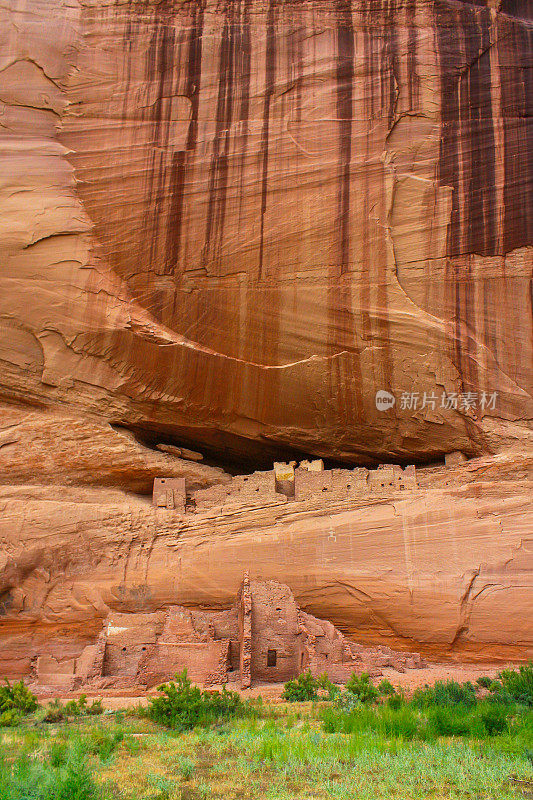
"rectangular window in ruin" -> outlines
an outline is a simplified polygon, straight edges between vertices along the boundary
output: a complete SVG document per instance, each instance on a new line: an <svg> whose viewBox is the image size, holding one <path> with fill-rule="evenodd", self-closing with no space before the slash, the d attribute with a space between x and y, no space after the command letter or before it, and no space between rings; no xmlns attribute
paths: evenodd
<svg viewBox="0 0 533 800"><path fill-rule="evenodd" d="M277 651L273 649L269 649L268 651L267 649L267 666L270 667L275 667L277 662Z"/></svg>

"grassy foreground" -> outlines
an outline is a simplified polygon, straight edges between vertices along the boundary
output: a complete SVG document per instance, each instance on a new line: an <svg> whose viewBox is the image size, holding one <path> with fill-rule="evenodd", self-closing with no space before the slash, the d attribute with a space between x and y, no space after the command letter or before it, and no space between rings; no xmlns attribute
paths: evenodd
<svg viewBox="0 0 533 800"><path fill-rule="evenodd" d="M368 695L368 687L359 681L350 695L344 692L329 700L279 703L271 706L257 702L241 704L230 696L210 698L207 713L202 705L208 698L185 682L162 694L178 712L171 727L138 710L101 714L82 702L79 707L32 709L0 731L0 800L263 800L325 800L331 798L355 800L425 800L533 798L533 707L505 697L477 696L468 688L445 686L442 692L431 689L412 699L390 695L361 699L356 693ZM193 725L183 708L205 715L201 723ZM164 716L169 709L158 704L152 717ZM213 701L221 716L212 717Z"/></svg>

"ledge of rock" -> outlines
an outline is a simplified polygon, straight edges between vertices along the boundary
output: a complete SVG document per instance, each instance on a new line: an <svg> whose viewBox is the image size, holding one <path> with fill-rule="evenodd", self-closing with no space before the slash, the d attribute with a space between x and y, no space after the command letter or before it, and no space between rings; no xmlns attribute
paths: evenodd
<svg viewBox="0 0 533 800"><path fill-rule="evenodd" d="M184 478L189 489L204 488L231 480L223 470L154 450L144 446L129 432L115 429L105 422L57 412L44 411L20 406L0 405L0 485L32 484L80 486L111 486L123 491L151 494L154 478L161 476Z"/></svg>

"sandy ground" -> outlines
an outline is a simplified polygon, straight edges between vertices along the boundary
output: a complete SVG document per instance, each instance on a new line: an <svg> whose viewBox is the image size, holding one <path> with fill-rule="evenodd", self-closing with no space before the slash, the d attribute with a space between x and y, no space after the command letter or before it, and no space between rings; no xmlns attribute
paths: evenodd
<svg viewBox="0 0 533 800"><path fill-rule="evenodd" d="M408 693L425 684L432 684L436 681L453 679L459 682L470 681L474 682L483 675L494 677L506 666L517 666L510 663L506 665L500 663L488 662L483 664L461 665L446 663L432 663L421 669L408 669L403 674L391 668L383 668L383 675L372 680L375 684L386 678L395 686L405 689ZM113 710L140 705L147 705L149 697L158 693L156 688L147 691L142 687L130 687L126 689L95 689L87 688L68 694L41 689L35 690L38 697L43 701L57 698L64 700L78 696L83 692L90 698L101 698L105 709ZM280 702L284 684L267 683L259 684L241 692L238 684L228 683L227 688L234 691L239 691L244 698L254 698L260 696L266 701L273 703ZM208 687L212 689L219 689L223 687Z"/></svg>

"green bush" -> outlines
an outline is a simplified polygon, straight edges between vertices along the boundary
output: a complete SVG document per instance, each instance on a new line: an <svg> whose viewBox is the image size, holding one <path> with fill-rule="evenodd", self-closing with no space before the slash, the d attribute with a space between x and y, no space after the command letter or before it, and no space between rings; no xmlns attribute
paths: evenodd
<svg viewBox="0 0 533 800"><path fill-rule="evenodd" d="M469 736L477 738L490 737L504 733L508 727L509 707L497 705L490 702L480 702L472 709L466 710L458 704L454 706L438 706L427 710L428 720L436 735L441 736Z"/></svg>
<svg viewBox="0 0 533 800"><path fill-rule="evenodd" d="M317 681L317 685L319 689L327 694L327 699L331 701L340 693L339 687L332 682L327 674L324 673L318 677Z"/></svg>
<svg viewBox="0 0 533 800"><path fill-rule="evenodd" d="M367 703L374 702L379 696L379 691L370 681L370 676L365 671L359 675L353 673L346 685L346 691L351 693L353 695L362 703Z"/></svg>
<svg viewBox="0 0 533 800"><path fill-rule="evenodd" d="M471 729L471 733L475 736L479 725L479 735L485 734L489 736L494 736L503 733L508 727L508 720L509 712L508 708L490 703L479 703L474 710L471 717L472 722Z"/></svg>
<svg viewBox="0 0 533 800"><path fill-rule="evenodd" d="M244 715L248 708L237 693L227 691L224 686L223 692L215 692L203 691L190 683L186 668L174 681L157 687L162 694L155 698L150 698L150 704L145 713L150 718L159 723L176 730L187 730L199 725L206 725Z"/></svg>
<svg viewBox="0 0 533 800"><path fill-rule="evenodd" d="M415 709L404 705L401 709L394 709L387 706L381 706L373 707L359 702L358 706L349 712L339 711L337 707L323 709L321 714L324 730L328 733L358 734L366 732L373 732L388 738L402 738L408 740L416 738L425 739L431 735L431 730L428 726L425 718Z"/></svg>
<svg viewBox="0 0 533 800"><path fill-rule="evenodd" d="M356 709L361 707L362 703L358 696L349 691L344 691L335 697L335 708L342 713L348 714Z"/></svg>
<svg viewBox="0 0 533 800"><path fill-rule="evenodd" d="M67 717L76 717L80 716L85 713L86 700L86 696L82 695L78 701L74 700L69 700L65 705L65 713Z"/></svg>
<svg viewBox="0 0 533 800"><path fill-rule="evenodd" d="M282 696L283 699L290 702L299 702L317 700L318 694L319 682L307 671L290 680L285 684Z"/></svg>
<svg viewBox="0 0 533 800"><path fill-rule="evenodd" d="M85 752L99 757L101 761L106 761L114 752L118 746L124 739L124 733L121 727L117 727L108 729L101 726L92 728L87 735L82 738L82 747Z"/></svg>
<svg viewBox="0 0 533 800"><path fill-rule="evenodd" d="M515 701L526 706L533 706L533 662L530 662L526 665L521 665L517 671L508 669L501 672L499 676L504 692L508 695Z"/></svg>
<svg viewBox="0 0 533 800"><path fill-rule="evenodd" d="M406 702L403 692L396 692L396 690L393 694L387 697L387 705L391 708L397 710L401 708Z"/></svg>
<svg viewBox="0 0 533 800"><path fill-rule="evenodd" d="M41 722L52 723L62 722L66 717L65 707L59 700L55 699L46 705L40 708L36 716L36 719Z"/></svg>
<svg viewBox="0 0 533 800"><path fill-rule="evenodd" d="M434 732L435 736L467 736L470 732L470 722L467 715L464 710L456 707L442 705L427 709L426 711L430 726Z"/></svg>
<svg viewBox="0 0 533 800"><path fill-rule="evenodd" d="M387 679L384 679L379 683L377 688L379 695L384 696L388 696L388 697L392 696L397 693L394 687Z"/></svg>
<svg viewBox="0 0 533 800"><path fill-rule="evenodd" d="M27 714L33 712L37 707L37 700L35 696L25 685L23 681L21 680L12 685L6 680L6 686L0 686L0 714L6 711L15 710L19 711L23 714Z"/></svg>
<svg viewBox="0 0 533 800"><path fill-rule="evenodd" d="M493 680L493 679L487 676L482 676L478 678L476 682L480 687L485 688L489 688Z"/></svg>
<svg viewBox="0 0 533 800"><path fill-rule="evenodd" d="M91 704L86 707L86 713L90 715L98 715L103 714L104 710L102 700L94 700Z"/></svg>
<svg viewBox="0 0 533 800"><path fill-rule="evenodd" d="M437 681L432 687L426 686L416 690L413 695L412 701L414 705L420 708L430 708L436 706L448 706L461 705L467 708L471 708L475 705L477 700L474 686L469 681L462 684L452 680L447 681Z"/></svg>
<svg viewBox="0 0 533 800"><path fill-rule="evenodd" d="M22 720L22 716L20 712L16 709L8 709L0 713L0 728L5 727L14 727L20 724Z"/></svg>

